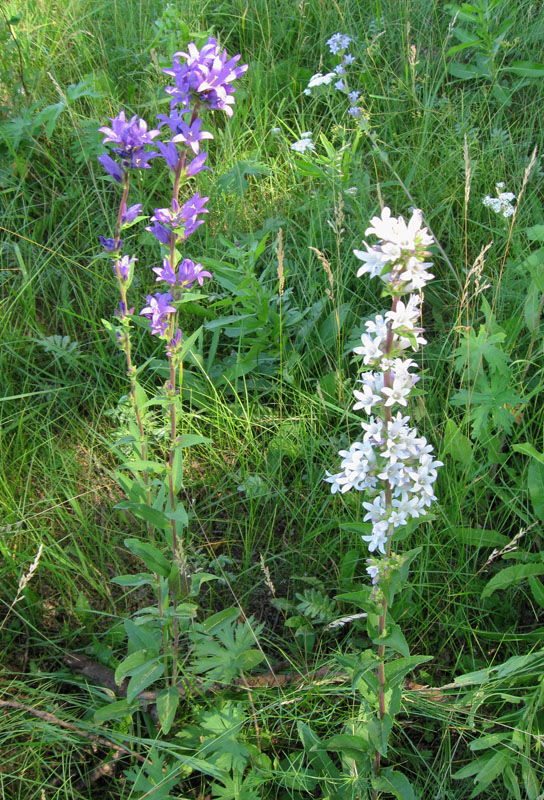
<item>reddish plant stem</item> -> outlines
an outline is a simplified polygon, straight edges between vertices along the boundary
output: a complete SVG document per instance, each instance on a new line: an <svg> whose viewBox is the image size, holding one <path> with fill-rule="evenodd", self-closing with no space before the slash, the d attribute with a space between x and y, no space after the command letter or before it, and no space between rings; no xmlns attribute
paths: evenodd
<svg viewBox="0 0 544 800"><path fill-rule="evenodd" d="M385 707L385 645L379 645L378 650L379 716L380 722L384 717L386 712ZM378 625L379 637L383 635L385 628L387 612L387 600L384 595L382 602L382 612L380 616ZM392 322L388 328L385 347L385 358L389 357L392 348L393 338ZM386 508L390 508L392 504L392 489L389 481L384 481ZM380 752L376 749L374 755L374 776L376 780L379 776L381 761ZM386 428L391 421L391 406L384 406ZM385 387L391 388L391 372L387 371L384 377L384 383ZM388 536L386 557L390 556L391 544L391 529ZM395 313L398 302L398 297L393 297L391 310ZM378 790L373 789L373 800L378 800L379 794Z"/></svg>

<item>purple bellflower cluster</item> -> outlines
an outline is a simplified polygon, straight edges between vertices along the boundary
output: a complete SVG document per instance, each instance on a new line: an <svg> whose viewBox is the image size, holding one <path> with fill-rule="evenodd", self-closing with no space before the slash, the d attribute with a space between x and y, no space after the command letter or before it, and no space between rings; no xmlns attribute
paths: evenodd
<svg viewBox="0 0 544 800"><path fill-rule="evenodd" d="M98 237L103 248L112 255L113 268L119 284L121 301L115 315L128 327L127 315L135 310L128 311L126 295L132 281L135 259L121 253L123 243L120 232L141 219L142 204L127 205L130 171L136 169L149 169L153 159L163 159L174 178L171 207L155 209L147 228L166 249L161 267L153 268L157 281L168 283L169 291L146 296L147 303L139 313L149 319L152 334L171 340L176 338L175 321L177 310L174 304L180 299L182 291L190 289L196 283L203 286L203 280L212 274L188 257L182 257L178 249L203 222L208 198L197 192L183 202L179 199L181 186L202 171L210 169L205 164L208 154L201 149L204 142L213 139L212 133L203 129L203 121L197 116L199 108L224 111L230 118L233 113L235 81L247 71L248 65L236 66L241 56L229 58L225 50L221 51L216 40L210 37L200 50L192 42L185 51L175 52L172 69L164 69L165 73L174 78L174 85L165 89L171 97L171 113L158 115L158 128L150 130L146 121L136 116L127 119L124 110L110 120L111 125L99 128L104 135L104 144L110 145L110 150L97 159L115 181L123 185L123 195L120 205L114 237ZM123 349L129 347L125 332L117 336ZM168 139L160 135L168 131Z"/></svg>
<svg viewBox="0 0 544 800"><path fill-rule="evenodd" d="M213 110L222 110L231 118L233 114L234 90L232 83L247 71L248 65L236 66L240 56L229 59L226 50L220 51L216 40L210 36L207 42L200 50L192 43L188 45L187 51L175 52L172 69L164 70L167 75L173 76L175 85L167 87L166 91L171 97L171 108L179 105L182 110L189 110L197 103Z"/></svg>
<svg viewBox="0 0 544 800"><path fill-rule="evenodd" d="M410 396L420 377L414 373L418 364L405 353L418 350L426 341L419 325L421 296L413 293L404 301L400 299L405 294L421 290L434 276L427 269L433 265L425 260L429 254L427 247L433 243L433 238L422 224L422 213L416 209L407 225L402 217L393 218L386 206L379 217L374 217L365 233L377 235L380 242L353 252L363 263L356 275L368 274L372 277L380 277L392 299L392 309L364 323L368 331L361 336L361 345L353 351L363 357L364 370L360 379L361 389L355 390L354 410L363 409L369 416L368 422L360 423L364 432L362 439L339 453L342 458L340 473L332 475L327 473L326 481L330 483L332 492L366 491L368 500L362 503L366 513L363 520L372 523L371 534L362 537L372 554L375 550L389 556L391 537L398 527L406 525L410 519L424 516L435 499L433 488L441 462L434 459L432 446L410 424L410 417L404 413ZM375 584L379 578L379 567L372 561L367 571Z"/></svg>

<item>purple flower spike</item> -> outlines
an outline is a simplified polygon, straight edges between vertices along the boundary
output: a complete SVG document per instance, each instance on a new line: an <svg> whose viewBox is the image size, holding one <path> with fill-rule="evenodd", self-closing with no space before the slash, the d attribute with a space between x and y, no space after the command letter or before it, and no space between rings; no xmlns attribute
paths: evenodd
<svg viewBox="0 0 544 800"><path fill-rule="evenodd" d="M131 258L127 255L125 255L118 261L112 258L114 274L117 274L117 269L121 277L125 282L128 278L130 272L131 264L139 260L135 257Z"/></svg>
<svg viewBox="0 0 544 800"><path fill-rule="evenodd" d="M182 109L188 109L197 101L211 109L223 110L230 118L233 114L234 92L233 81L242 76L248 70L248 65L235 66L241 55L229 59L225 49L221 54L216 40L211 36L200 51L193 42L189 44L186 52L182 51L175 53L172 68L163 71L174 78L175 86L167 87L166 91L172 98L171 106L180 105Z"/></svg>
<svg viewBox="0 0 544 800"><path fill-rule="evenodd" d="M117 245L114 238L107 238L101 235L98 237L99 241L103 248L107 252L114 252L122 248L123 243L122 240L118 240Z"/></svg>
<svg viewBox="0 0 544 800"><path fill-rule="evenodd" d="M147 295L146 298L148 305L141 310L140 315L147 317L150 321L151 330L151 334L163 336L169 324L168 315L175 312L177 310L169 303L174 299L170 293L157 293L154 295Z"/></svg>
<svg viewBox="0 0 544 800"><path fill-rule="evenodd" d="M117 183L122 183L124 172L120 165L115 161L114 161L106 152L97 159L104 168L114 179Z"/></svg>
<svg viewBox="0 0 544 800"><path fill-rule="evenodd" d="M128 224L134 221L139 214L140 216L142 209L142 205L141 203L135 204L125 209L122 214L121 221L122 224Z"/></svg>

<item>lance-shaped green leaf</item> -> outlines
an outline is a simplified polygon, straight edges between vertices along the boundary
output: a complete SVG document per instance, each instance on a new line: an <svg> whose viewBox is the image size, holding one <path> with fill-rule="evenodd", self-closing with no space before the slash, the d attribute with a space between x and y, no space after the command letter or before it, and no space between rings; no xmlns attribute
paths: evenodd
<svg viewBox="0 0 544 800"><path fill-rule="evenodd" d="M124 544L131 552L142 560L147 567L155 573L164 577L168 577L171 570L171 562L155 547L148 542L143 542L137 539L125 539Z"/></svg>
<svg viewBox="0 0 544 800"><path fill-rule="evenodd" d="M136 670L134 670L127 687L127 700L129 703L133 700L142 692L151 685L163 675L165 667L161 657L156 657L158 658L143 665Z"/></svg>
<svg viewBox="0 0 544 800"><path fill-rule="evenodd" d="M177 688L171 686L161 691L157 696L156 702L157 706L157 711L163 734L168 734L172 726L179 703L179 692Z"/></svg>

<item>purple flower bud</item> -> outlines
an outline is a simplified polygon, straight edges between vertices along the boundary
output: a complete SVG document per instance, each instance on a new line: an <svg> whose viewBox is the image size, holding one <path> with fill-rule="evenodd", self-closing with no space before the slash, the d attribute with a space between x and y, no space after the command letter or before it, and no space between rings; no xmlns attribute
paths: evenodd
<svg viewBox="0 0 544 800"><path fill-rule="evenodd" d="M204 166L204 163L207 158L207 152L203 151L192 160L188 166L185 171L185 175L189 177L193 177L197 174L203 170L211 170L211 168L207 166Z"/></svg>
<svg viewBox="0 0 544 800"><path fill-rule="evenodd" d="M99 241L103 248L107 252L114 252L121 249L123 244L122 240L119 240L116 246L115 239L111 238L107 238L100 235L99 237Z"/></svg>
<svg viewBox="0 0 544 800"><path fill-rule="evenodd" d="M114 272L117 276L117 271L125 282L129 276L131 264L139 260L136 258L131 258L127 255L124 255L120 260L112 259Z"/></svg>
<svg viewBox="0 0 544 800"><path fill-rule="evenodd" d="M175 145L170 142L166 144L157 140L156 144L158 151L157 156L162 158L165 160L168 167L172 172L176 173L178 167L180 155Z"/></svg>
<svg viewBox="0 0 544 800"><path fill-rule="evenodd" d="M182 341L182 335L181 330L178 329L174 337L170 339L170 340L166 347L166 353L169 358L174 358L178 352L181 347Z"/></svg>
<svg viewBox="0 0 544 800"><path fill-rule="evenodd" d="M122 224L127 224L133 222L136 217L141 214L142 209L142 205L140 202L139 204L135 204L127 208L125 208L122 214L121 221Z"/></svg>
<svg viewBox="0 0 544 800"><path fill-rule="evenodd" d="M117 183L122 183L124 172L118 163L111 158L108 153L104 153L104 154L97 158L99 162L104 168L114 179Z"/></svg>
<svg viewBox="0 0 544 800"><path fill-rule="evenodd" d="M147 226L146 230L152 233L160 243L169 246L174 235L172 231L155 221L152 226Z"/></svg>
<svg viewBox="0 0 544 800"><path fill-rule="evenodd" d="M118 309L115 310L115 315L122 321L126 316L134 314L134 307L127 310L125 303L122 301L120 301Z"/></svg>

